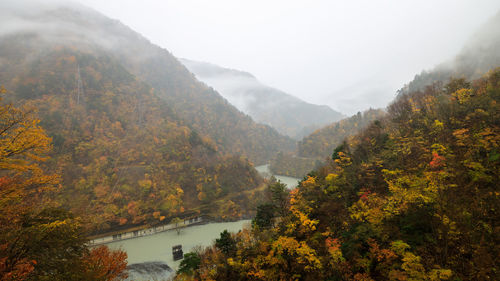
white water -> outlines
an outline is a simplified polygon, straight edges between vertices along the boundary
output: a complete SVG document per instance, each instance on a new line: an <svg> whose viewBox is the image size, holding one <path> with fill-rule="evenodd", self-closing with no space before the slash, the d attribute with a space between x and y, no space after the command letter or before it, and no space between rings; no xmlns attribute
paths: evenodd
<svg viewBox="0 0 500 281"><path fill-rule="evenodd" d="M196 246L208 246L212 244L216 238L220 238L220 233L226 229L231 232L237 232L250 223L250 220L243 220L235 222L215 223L187 227L180 230L179 236L176 230L171 230L153 235L119 241L107 244L107 246L113 249L121 249L127 252L128 256L128 264L146 263L144 269L148 273L139 274L136 272L130 272L129 280L165 280L172 276L173 272L162 271L155 274L151 273L148 269L152 268L151 263L156 262L166 263L174 271L178 269L180 261L173 261L172 252L172 246L182 244L184 254L187 253Z"/></svg>
<svg viewBox="0 0 500 281"><path fill-rule="evenodd" d="M297 178L279 175L273 175L275 178L285 184L290 189L292 189L298 186L298 182L301 179ZM272 174L269 168L269 164L265 164L267 165L261 165L254 168L264 177L269 178Z"/></svg>

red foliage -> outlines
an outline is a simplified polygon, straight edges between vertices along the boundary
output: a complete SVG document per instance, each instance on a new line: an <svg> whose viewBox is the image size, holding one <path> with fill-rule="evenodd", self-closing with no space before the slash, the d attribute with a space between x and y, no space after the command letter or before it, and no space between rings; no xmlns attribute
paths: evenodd
<svg viewBox="0 0 500 281"><path fill-rule="evenodd" d="M433 158L430 163L429 162L431 168L439 168L445 165L445 157L439 155L437 152L433 152L432 154Z"/></svg>
<svg viewBox="0 0 500 281"><path fill-rule="evenodd" d="M111 250L111 252L107 246L99 246L101 247L94 248L90 250L86 257L84 257L84 261L88 272L93 272L92 280L110 281L127 277L126 266L127 268L127 256L126 252L119 250Z"/></svg>

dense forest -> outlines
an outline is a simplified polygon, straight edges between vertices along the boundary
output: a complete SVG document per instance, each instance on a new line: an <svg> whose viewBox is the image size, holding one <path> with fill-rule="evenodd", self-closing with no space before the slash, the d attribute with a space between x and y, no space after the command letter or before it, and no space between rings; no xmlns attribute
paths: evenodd
<svg viewBox="0 0 500 281"><path fill-rule="evenodd" d="M316 130L297 143L289 136L297 137L341 116L327 107L308 104L266 86L246 93L256 97L270 96L282 104L269 107L254 105L253 112L281 130L255 121L201 81L165 49L155 45L126 26L78 4L0 5L0 89L0 281L85 280L111 281L127 279L127 252L90 243L90 236L103 236L138 229L171 223L180 235L179 222L201 216L205 222L251 219L251 227L236 233L222 232L210 247L193 247L180 264L175 280L498 280L500 248L500 194L498 188L500 164L500 36L491 32L500 26L500 12L475 35L455 59L420 74L398 91L396 99L385 109L370 109ZM303 178L297 188L290 189L273 177L264 180L253 167L269 163L272 173ZM250 74L210 66L209 71L229 72L260 83Z"/></svg>
<svg viewBox="0 0 500 281"><path fill-rule="evenodd" d="M183 264L178 280L200 279L205 280L494 280L498 278L499 235L499 207L498 181L500 170L500 70L498 69L471 83L463 79L452 79L447 84L435 83L424 90L400 95L388 108L387 116L376 121L347 142L337 148L326 165L310 173L297 188L289 192L279 183L269 186L268 204L260 205L251 230L245 230L236 234L223 233L212 247L191 255L197 258Z"/></svg>
<svg viewBox="0 0 500 281"><path fill-rule="evenodd" d="M64 206L79 214L86 214L98 230L104 230L121 225L161 222L166 218L176 216L189 209L200 208L205 202L213 202L231 192L256 188L262 182L256 172L245 158L217 152L217 146L209 137L199 134L178 118L163 100L159 99L152 88L136 79L118 64L101 53L85 53L62 47L43 50L38 58L9 73L10 77L2 76L9 91L8 98L14 102L28 104L37 108L41 123L53 140L54 148L51 161L46 164L46 168L61 172L64 189L52 196ZM7 53L21 50L22 38L13 37L1 43L1 50ZM84 87L79 90L77 86L78 70ZM237 207L233 201L225 201ZM217 206L224 209L229 206Z"/></svg>
<svg viewBox="0 0 500 281"><path fill-rule="evenodd" d="M60 189L61 179L59 174L45 171L40 163L52 161L47 155L51 148L51 139L40 125L40 120L36 118L33 107L27 106L18 107L4 101L5 89L0 86L0 168L0 280L92 280L109 281L126 277L127 255L124 251L111 251L105 246L89 249L86 245L86 230L84 219L60 207L58 202L47 200L45 194Z"/></svg>
<svg viewBox="0 0 500 281"><path fill-rule="evenodd" d="M263 182L251 163L264 163L275 153L282 150L286 151L294 145L292 140L280 135L272 128L258 124L232 106L216 92L199 82L167 51L153 45L123 25L85 8L70 7L33 13L14 11L17 17L38 24L36 29L22 29L0 37L0 80L9 93L5 97L9 102L35 107L42 126L53 141L52 159L44 164L47 169L61 174L62 189L48 196L76 214L85 214L94 230L99 232L133 225L164 223L173 217L202 214L235 219L252 212L252 197ZM42 29L50 24L59 24L57 28Z"/></svg>
<svg viewBox="0 0 500 281"><path fill-rule="evenodd" d="M385 111L378 109L370 109L363 112L358 112L357 114L334 123L317 130L302 139L298 144L298 156L302 157L317 158L323 158L327 155L331 154L336 147L342 144L343 141L359 132L374 121L385 116Z"/></svg>
<svg viewBox="0 0 500 281"><path fill-rule="evenodd" d="M299 178L303 178L307 173L323 164L328 155L332 153L334 149L376 120L385 116L385 111L378 109L370 109L366 111L341 120L316 130L299 141L295 152L279 152L270 160L270 170L275 174L289 176Z"/></svg>

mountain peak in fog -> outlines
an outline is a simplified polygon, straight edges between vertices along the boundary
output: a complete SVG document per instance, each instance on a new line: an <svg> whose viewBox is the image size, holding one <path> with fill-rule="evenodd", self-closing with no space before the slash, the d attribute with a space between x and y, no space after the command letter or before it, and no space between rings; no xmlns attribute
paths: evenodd
<svg viewBox="0 0 500 281"><path fill-rule="evenodd" d="M345 116L325 105L317 105L311 104L277 89L268 86L258 81L256 77L247 72L226 68L209 63L196 61L185 59L179 59L197 78L216 90L232 104L258 122L272 126L280 132L296 139L300 139L309 133L322 126L339 120Z"/></svg>

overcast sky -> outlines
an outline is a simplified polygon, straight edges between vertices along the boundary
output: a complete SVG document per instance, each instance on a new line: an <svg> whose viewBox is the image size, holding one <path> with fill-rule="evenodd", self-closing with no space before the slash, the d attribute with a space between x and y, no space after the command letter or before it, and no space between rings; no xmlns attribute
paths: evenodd
<svg viewBox="0 0 500 281"><path fill-rule="evenodd" d="M364 1L274 0L79 0L83 3L113 18L118 19L155 43L171 51L175 56L214 63L226 67L249 71L264 83L287 92L311 103L326 104L348 115L372 107L383 107L395 96L395 92L422 70L431 68L437 64L453 57L472 33L488 18L500 10L500 0L418 0L412 1L398 0L388 1L368 0Z"/></svg>

